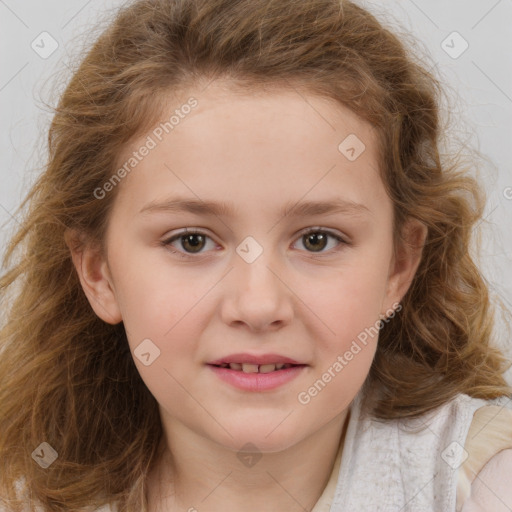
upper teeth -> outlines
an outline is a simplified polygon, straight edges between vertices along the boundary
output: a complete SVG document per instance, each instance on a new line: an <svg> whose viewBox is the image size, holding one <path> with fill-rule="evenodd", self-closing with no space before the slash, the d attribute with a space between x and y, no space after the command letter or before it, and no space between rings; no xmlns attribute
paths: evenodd
<svg viewBox="0 0 512 512"><path fill-rule="evenodd" d="M265 364L261 365L246 363L223 363L219 366L226 368L230 367L229 368L233 370L243 371L245 373L268 373L273 371L282 369L284 367L289 367L293 365L289 364L280 363L274 364Z"/></svg>

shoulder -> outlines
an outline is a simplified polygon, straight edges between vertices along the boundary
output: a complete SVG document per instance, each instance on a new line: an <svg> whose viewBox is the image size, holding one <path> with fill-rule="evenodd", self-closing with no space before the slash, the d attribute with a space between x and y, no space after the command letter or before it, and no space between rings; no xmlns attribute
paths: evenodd
<svg viewBox="0 0 512 512"><path fill-rule="evenodd" d="M465 446L467 457L459 476L459 482L462 492L458 493L463 505L462 512L511 511L512 505L512 410L502 406L490 405L479 408L475 413L468 434Z"/></svg>
<svg viewBox="0 0 512 512"><path fill-rule="evenodd" d="M461 512L510 512L512 509L512 448L504 450L493 456L476 476L471 485L471 490L470 495L464 504Z"/></svg>

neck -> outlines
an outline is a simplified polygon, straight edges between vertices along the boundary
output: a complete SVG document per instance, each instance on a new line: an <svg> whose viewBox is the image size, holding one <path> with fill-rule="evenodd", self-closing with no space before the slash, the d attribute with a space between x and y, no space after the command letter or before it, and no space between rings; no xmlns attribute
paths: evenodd
<svg viewBox="0 0 512 512"><path fill-rule="evenodd" d="M228 503L230 510L245 510L249 512L265 510L269 512L286 510L291 512L311 510L320 497L333 470L339 446L343 443L348 419L347 409L312 435L284 451L245 456L242 464L236 453L179 425L166 431L161 443L160 456L148 477L148 512L167 512L176 510L195 511L224 512Z"/></svg>

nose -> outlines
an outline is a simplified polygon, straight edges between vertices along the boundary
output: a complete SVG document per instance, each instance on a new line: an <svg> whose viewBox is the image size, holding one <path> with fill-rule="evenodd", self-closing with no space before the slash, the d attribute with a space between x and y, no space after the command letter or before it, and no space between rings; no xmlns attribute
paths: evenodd
<svg viewBox="0 0 512 512"><path fill-rule="evenodd" d="M254 261L250 263L235 254L234 268L228 276L221 310L223 321L228 325L234 327L246 326L246 328L254 332L260 332L270 330L277 330L290 323L293 317L293 294L286 280L284 273L274 259L270 257L270 251L265 251Z"/></svg>

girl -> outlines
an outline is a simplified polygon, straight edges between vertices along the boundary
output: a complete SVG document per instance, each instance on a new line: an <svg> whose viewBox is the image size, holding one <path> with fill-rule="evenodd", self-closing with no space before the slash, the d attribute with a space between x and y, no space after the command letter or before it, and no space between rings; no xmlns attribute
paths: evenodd
<svg viewBox="0 0 512 512"><path fill-rule="evenodd" d="M0 485L4 510L81 511L402 511L511 510L512 431L505 358L493 345L492 311L487 287L470 254L470 235L484 208L478 184L453 160L439 158L439 84L371 14L347 0L139 0L123 7L83 60L57 106L50 130L48 167L23 202L28 212L7 249L0 283L6 319L1 332L0 386Z"/></svg>

